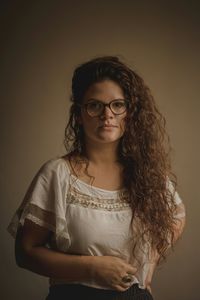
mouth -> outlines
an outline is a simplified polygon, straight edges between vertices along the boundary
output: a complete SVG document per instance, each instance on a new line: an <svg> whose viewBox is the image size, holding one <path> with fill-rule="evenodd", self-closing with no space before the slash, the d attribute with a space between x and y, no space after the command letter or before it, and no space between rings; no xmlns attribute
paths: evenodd
<svg viewBox="0 0 200 300"><path fill-rule="evenodd" d="M100 125L99 130L106 132L112 132L118 127L114 125L105 125L105 124L101 126Z"/></svg>
<svg viewBox="0 0 200 300"><path fill-rule="evenodd" d="M110 124L105 124L99 127L102 128L109 128L107 129L112 128L116 128L117 126Z"/></svg>

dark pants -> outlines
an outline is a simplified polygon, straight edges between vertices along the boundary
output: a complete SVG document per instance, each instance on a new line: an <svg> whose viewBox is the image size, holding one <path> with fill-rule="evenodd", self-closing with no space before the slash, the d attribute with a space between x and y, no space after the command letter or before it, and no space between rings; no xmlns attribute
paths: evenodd
<svg viewBox="0 0 200 300"><path fill-rule="evenodd" d="M149 291L146 289L140 289L137 284L132 285L129 289L123 292L110 290L106 290L93 288L78 284L61 284L59 285L51 286L49 290L49 294L46 300L81 300L79 299L86 300L153 300L153 298Z"/></svg>

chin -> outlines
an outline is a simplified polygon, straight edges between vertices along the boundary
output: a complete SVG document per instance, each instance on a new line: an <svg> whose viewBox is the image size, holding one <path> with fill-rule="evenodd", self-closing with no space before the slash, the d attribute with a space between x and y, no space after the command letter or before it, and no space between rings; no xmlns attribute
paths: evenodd
<svg viewBox="0 0 200 300"><path fill-rule="evenodd" d="M123 135L116 135L112 134L114 135L108 134L110 135L106 134L101 134L103 135L92 135L88 136L89 140L94 143L104 144L109 143L118 143L122 136Z"/></svg>
<svg viewBox="0 0 200 300"><path fill-rule="evenodd" d="M116 138L112 137L102 137L98 139L99 142L104 143L114 143L119 141L120 139L120 137L114 137Z"/></svg>

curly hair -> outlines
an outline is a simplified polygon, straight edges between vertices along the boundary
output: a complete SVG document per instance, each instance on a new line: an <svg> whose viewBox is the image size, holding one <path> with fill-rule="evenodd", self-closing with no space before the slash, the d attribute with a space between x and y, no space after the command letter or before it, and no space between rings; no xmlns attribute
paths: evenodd
<svg viewBox="0 0 200 300"><path fill-rule="evenodd" d="M125 120L125 131L119 143L118 152L119 161L123 166L123 183L129 194L129 200L132 211L132 216L131 225L137 219L137 238L134 239L133 248L133 254L137 245L146 243L158 252L160 258L160 262L166 258L168 248L173 245L174 231L173 226L175 222L174 218L174 214L176 207L173 193L169 192L166 182L168 181L173 182L174 190L176 189L177 179L171 169L170 156L169 154L171 150L169 137L165 130L166 124L165 119L159 111L150 90L139 75L115 56L103 56L91 60L79 66L75 69L72 81L72 90L70 116L65 132L65 145L67 152L76 155L84 156L84 133L77 119L80 113L80 106L76 105L81 103L85 93L91 84L108 79L112 80L118 84L122 89L126 98L129 102L129 107Z"/></svg>

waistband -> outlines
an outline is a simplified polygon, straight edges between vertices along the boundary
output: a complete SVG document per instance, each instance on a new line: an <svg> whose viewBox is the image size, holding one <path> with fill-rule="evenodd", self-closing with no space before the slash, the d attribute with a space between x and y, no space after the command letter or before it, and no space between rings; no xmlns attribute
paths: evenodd
<svg viewBox="0 0 200 300"><path fill-rule="evenodd" d="M94 288L86 286L79 284L58 284L60 285L56 285L50 286L49 290L49 294L46 300L81 300L79 299L88 300L153 300L153 298L149 291L147 289L143 289L139 288L138 284L134 284L127 290L123 292L112 290L107 290Z"/></svg>

